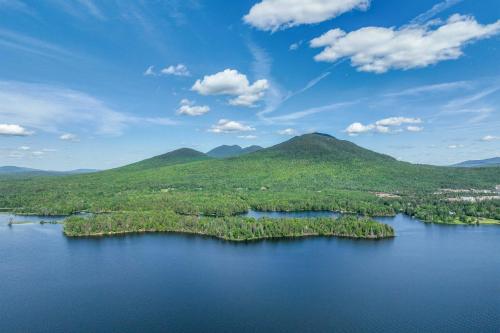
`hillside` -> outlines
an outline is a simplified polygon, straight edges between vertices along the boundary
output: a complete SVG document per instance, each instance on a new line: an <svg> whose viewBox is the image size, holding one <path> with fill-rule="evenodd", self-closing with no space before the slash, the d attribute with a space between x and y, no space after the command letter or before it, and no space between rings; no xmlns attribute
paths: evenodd
<svg viewBox="0 0 500 333"><path fill-rule="evenodd" d="M223 158L234 157L249 153L258 151L263 149L261 146L254 145L244 148L238 145L222 145L213 149L206 153L208 156L216 158Z"/></svg>
<svg viewBox="0 0 500 333"><path fill-rule="evenodd" d="M500 157L494 157L496 158L492 158L480 160L470 160L466 161L453 165L455 167L464 167L468 168L483 167L500 166Z"/></svg>
<svg viewBox="0 0 500 333"><path fill-rule="evenodd" d="M389 156L377 153L364 148L360 147L349 141L337 139L331 135L320 133L312 133L296 137L267 149L264 149L257 153L259 156L276 157L287 159L293 159L317 161L332 161L348 163L350 161L397 161Z"/></svg>
<svg viewBox="0 0 500 333"><path fill-rule="evenodd" d="M389 156L371 151L344 140L339 140L326 134L314 133L296 137L285 142L253 153L225 159L216 159L191 149L180 149L116 169L91 174L33 179L28 181L0 180L0 207L8 208L22 212L50 214L65 214L77 211L109 212L116 211L152 211L169 209L183 215L209 215L226 216L244 212L251 208L259 210L326 210L345 211L370 215L389 215L402 212L435 222L473 221L470 216L500 219L500 200L480 200L476 202L461 202L459 193L451 192L441 193L440 189L474 189L490 191L499 184L500 168L457 168L416 165L399 161Z"/></svg>
<svg viewBox="0 0 500 333"><path fill-rule="evenodd" d="M182 148L173 151L144 160L119 168L117 169L124 170L143 170L162 167L172 165L185 163L209 159L210 157L203 153L192 149L186 148Z"/></svg>

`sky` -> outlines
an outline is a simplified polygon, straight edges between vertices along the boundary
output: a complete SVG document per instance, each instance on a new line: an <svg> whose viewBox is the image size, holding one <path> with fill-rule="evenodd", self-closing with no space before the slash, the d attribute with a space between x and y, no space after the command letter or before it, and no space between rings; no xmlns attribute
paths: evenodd
<svg viewBox="0 0 500 333"><path fill-rule="evenodd" d="M387 0L144 0L48 0L44 1L0 0L0 165L13 165L54 170L85 168L105 169L119 166L183 147L189 147L205 152L221 144L258 145L267 147L304 133L323 132L405 161L428 164L447 165L465 160L500 156L500 6L497 0L427 0L413 1Z"/></svg>

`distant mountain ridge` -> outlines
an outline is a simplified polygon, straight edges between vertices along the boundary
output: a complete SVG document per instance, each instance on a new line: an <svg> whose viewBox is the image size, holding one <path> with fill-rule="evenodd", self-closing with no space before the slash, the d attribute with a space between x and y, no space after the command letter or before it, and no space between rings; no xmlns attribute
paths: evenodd
<svg viewBox="0 0 500 333"><path fill-rule="evenodd" d="M29 168L13 166L0 166L0 175L63 175L76 174L91 173L101 171L96 169L80 169L65 171L60 171L44 170Z"/></svg>
<svg viewBox="0 0 500 333"><path fill-rule="evenodd" d="M117 169L148 169L170 165L185 163L203 160L212 158L211 157L203 153L193 149L187 148L181 148L176 150L160 155L150 158L131 164L125 166Z"/></svg>
<svg viewBox="0 0 500 333"><path fill-rule="evenodd" d="M222 158L233 157L258 151L264 149L262 146L254 145L244 148L238 145L222 145L213 149L206 153L208 156L216 158Z"/></svg>
<svg viewBox="0 0 500 333"><path fill-rule="evenodd" d="M496 157L487 159L479 160L471 160L465 161L457 164L451 165L454 167L464 167L468 168L481 167L485 167L500 166L500 157Z"/></svg>

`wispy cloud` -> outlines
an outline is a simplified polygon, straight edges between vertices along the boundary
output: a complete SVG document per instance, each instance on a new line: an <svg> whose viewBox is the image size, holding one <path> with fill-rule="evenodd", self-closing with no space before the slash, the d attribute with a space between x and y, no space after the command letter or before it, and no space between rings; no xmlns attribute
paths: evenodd
<svg viewBox="0 0 500 333"><path fill-rule="evenodd" d="M289 123L302 118L315 114L324 112L331 111L355 104L360 101L353 101L351 102L343 102L330 104L318 107L309 108L304 110L291 113L283 115L272 117L267 118L268 121L273 122L282 122Z"/></svg>
<svg viewBox="0 0 500 333"><path fill-rule="evenodd" d="M500 90L500 87L495 87L491 88L488 88L481 91L472 95L467 96L458 98L453 100L449 102L445 105L445 108L451 109L452 108L460 108L482 99L490 95L495 93Z"/></svg>
<svg viewBox="0 0 500 333"><path fill-rule="evenodd" d="M100 20L105 20L106 18L103 12L97 4L92 0L51 0L47 2L52 4L55 9L60 10L73 17L81 19L89 17Z"/></svg>
<svg viewBox="0 0 500 333"><path fill-rule="evenodd" d="M56 86L29 83L14 81L0 81L0 123L13 123L47 132L64 133L67 127L72 126L83 128L97 134L108 135L120 135L127 126L135 124L148 124L171 125L176 123L168 118L156 118L140 117L118 112L101 100L83 92Z"/></svg>
<svg viewBox="0 0 500 333"><path fill-rule="evenodd" d="M409 25L419 25L424 23L428 21L433 18L440 13L454 6L463 1L464 0L447 0L440 2L432 7L431 9L419 15L412 20L410 21Z"/></svg>
<svg viewBox="0 0 500 333"><path fill-rule="evenodd" d="M395 92L385 94L384 97L394 97L415 96L428 93L438 93L448 91L452 91L460 89L466 89L471 88L472 85L471 82L465 81L458 81L454 82L449 82L436 84L426 85L410 88Z"/></svg>
<svg viewBox="0 0 500 333"><path fill-rule="evenodd" d="M77 55L55 44L40 40L20 33L0 28L0 47L26 52L36 55L59 60L64 62L69 57L73 58L77 57Z"/></svg>

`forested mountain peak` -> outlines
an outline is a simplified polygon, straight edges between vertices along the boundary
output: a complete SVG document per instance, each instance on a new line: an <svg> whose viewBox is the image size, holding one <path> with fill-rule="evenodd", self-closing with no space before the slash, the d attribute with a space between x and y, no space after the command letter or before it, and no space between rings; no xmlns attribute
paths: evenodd
<svg viewBox="0 0 500 333"><path fill-rule="evenodd" d="M294 137L289 140L259 152L258 154L262 154L284 158L305 159L323 160L334 161L332 160L343 161L354 160L395 161L395 159L386 155L377 153L359 146L347 140L340 140L328 134L320 133L310 133Z"/></svg>
<svg viewBox="0 0 500 333"><path fill-rule="evenodd" d="M261 146L254 145L244 148L238 145L221 145L207 152L207 155L212 157L221 158L231 157L238 156L248 153L254 152L263 149Z"/></svg>
<svg viewBox="0 0 500 333"><path fill-rule="evenodd" d="M123 167L123 169L147 169L159 167L176 164L191 162L200 160L209 159L210 157L203 153L193 149L187 148L181 148L176 150L144 160Z"/></svg>

